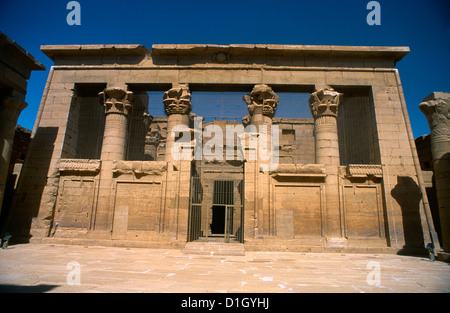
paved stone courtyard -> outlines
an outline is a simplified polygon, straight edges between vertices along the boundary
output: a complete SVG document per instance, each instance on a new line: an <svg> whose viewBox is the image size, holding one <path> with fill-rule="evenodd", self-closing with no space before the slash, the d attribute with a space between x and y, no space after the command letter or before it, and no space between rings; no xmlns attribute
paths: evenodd
<svg viewBox="0 0 450 313"><path fill-rule="evenodd" d="M394 255L372 254L246 252L245 256L193 255L185 254L182 250L104 247L38 244L11 245L5 250L0 250L0 292L7 292L152 292L220 293L224 292L285 293L341 292L346 293L390 293L405 292L409 293L450 292L450 265L439 261L433 262L426 258Z"/></svg>

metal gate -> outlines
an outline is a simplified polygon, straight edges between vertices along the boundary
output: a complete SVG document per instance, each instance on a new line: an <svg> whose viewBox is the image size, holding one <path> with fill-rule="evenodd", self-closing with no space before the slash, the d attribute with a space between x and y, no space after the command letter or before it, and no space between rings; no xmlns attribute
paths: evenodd
<svg viewBox="0 0 450 313"><path fill-rule="evenodd" d="M215 175L212 177L202 176L192 176L190 184L191 188L190 201L188 241L209 241L232 242L239 242L243 243L243 214L244 184L243 179L229 179L218 180L213 178L221 178L221 175Z"/></svg>

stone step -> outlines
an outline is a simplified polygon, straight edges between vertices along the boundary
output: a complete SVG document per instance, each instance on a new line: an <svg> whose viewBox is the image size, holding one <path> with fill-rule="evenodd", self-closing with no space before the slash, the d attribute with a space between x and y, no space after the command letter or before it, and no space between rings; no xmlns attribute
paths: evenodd
<svg viewBox="0 0 450 313"><path fill-rule="evenodd" d="M211 236L207 237L200 237L196 240L193 242L212 242L225 243L225 240L223 236ZM239 243L239 241L233 236L228 239L229 241L229 243Z"/></svg>
<svg viewBox="0 0 450 313"><path fill-rule="evenodd" d="M201 242L195 241L197 242L188 242L182 252L186 254L207 255L214 255L235 256L244 256L245 252L244 245L240 243L235 243L213 242Z"/></svg>

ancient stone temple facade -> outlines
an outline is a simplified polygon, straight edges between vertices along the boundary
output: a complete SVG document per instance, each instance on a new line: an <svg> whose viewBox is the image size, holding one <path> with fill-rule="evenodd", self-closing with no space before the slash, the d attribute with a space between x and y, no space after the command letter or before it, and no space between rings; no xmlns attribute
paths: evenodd
<svg viewBox="0 0 450 313"><path fill-rule="evenodd" d="M246 249L302 251L419 252L436 238L423 188L421 174L399 75L395 66L410 50L405 47L283 46L275 45L153 45L151 51L140 45L69 45L65 46L42 46L42 51L54 61L44 93L28 158L24 166L9 226L12 233L32 240L131 246L183 247L187 242L216 240L244 244ZM240 122L216 119L208 121L197 114L193 94L203 92L242 92L242 104L249 112ZM279 118L276 113L284 104L279 93L308 93L310 117L306 118ZM156 116L148 107L151 91L165 92L158 101L167 116Z"/></svg>

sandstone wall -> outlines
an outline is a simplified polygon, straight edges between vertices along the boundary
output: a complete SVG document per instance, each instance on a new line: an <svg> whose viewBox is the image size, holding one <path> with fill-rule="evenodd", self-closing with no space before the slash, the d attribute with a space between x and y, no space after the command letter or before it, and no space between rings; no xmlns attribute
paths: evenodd
<svg viewBox="0 0 450 313"><path fill-rule="evenodd" d="M400 80L395 65L410 49L400 47L270 46L237 45L225 46L183 45L154 45L151 52L140 45L118 45L114 46L44 46L43 50L55 63L41 106L30 154L21 177L21 190L16 200L14 224L19 233L39 238L51 236L60 213L61 227L86 229L86 236L93 236L97 221L87 211L97 212L95 189L107 180L110 193L102 209L106 213L100 238L127 240L142 238L171 238L185 243L188 236L188 229L191 161L172 161L166 150L174 142L169 133L176 116L190 113L167 112L169 119L157 121L145 132L141 118L146 102L145 90L170 90L178 88L197 90L242 91L250 92L254 86L265 84L275 91L308 92L330 88L342 95L336 120L338 142L336 159L338 163L316 164L320 169L302 169L300 165L315 164L318 149L312 121L270 118L254 119L255 123L272 123L281 126L281 164L294 166L281 173L261 170L259 161L248 160L245 164L244 240L249 248L309 249L316 247L338 249L385 249L394 251L421 249L431 238L434 231L427 222L427 209L421 196L415 149ZM101 161L100 170L110 174L70 175L60 171L58 165L62 160L82 157L98 159L98 140L102 127L102 117L95 113L94 97L82 90L108 87L117 85L136 96L128 118L127 155L123 161L144 166L156 161L143 160L165 160L165 170L147 175L135 170L128 172L115 171L113 163ZM77 194L83 195L77 208L70 209L67 204L75 200ZM227 58L216 58L217 53L225 53ZM359 173L353 165L364 165ZM158 137L158 129L168 134ZM91 197L95 203L89 210ZM60 235L57 227L54 236Z"/></svg>

